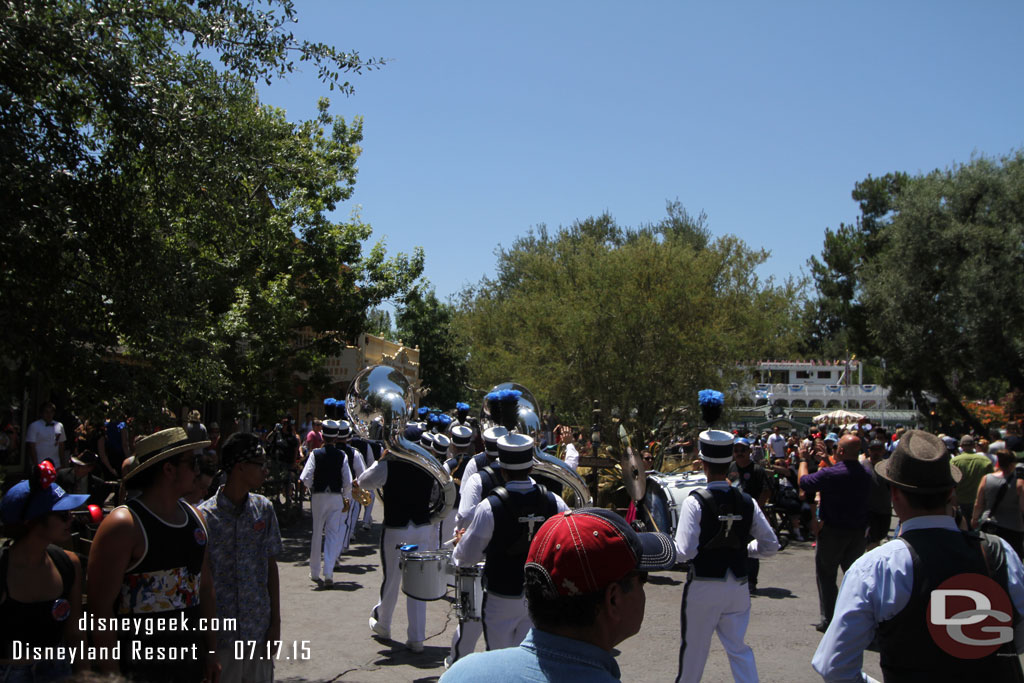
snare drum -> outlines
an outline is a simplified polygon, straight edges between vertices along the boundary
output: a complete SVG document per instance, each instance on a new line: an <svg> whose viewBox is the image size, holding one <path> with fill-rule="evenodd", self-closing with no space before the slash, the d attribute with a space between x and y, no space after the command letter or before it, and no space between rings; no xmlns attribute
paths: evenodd
<svg viewBox="0 0 1024 683"><path fill-rule="evenodd" d="M441 599L447 594L447 581L446 577L451 559L452 549L446 549L427 551L403 550L399 565L402 572L402 590L408 596L418 600L429 601Z"/></svg>
<svg viewBox="0 0 1024 683"><path fill-rule="evenodd" d="M472 567L456 568L455 573L456 595L456 611L460 621L479 621L482 617L483 587L483 575L484 563L482 562Z"/></svg>
<svg viewBox="0 0 1024 683"><path fill-rule="evenodd" d="M697 472L667 474L647 473L646 492L643 500L645 506L657 528L653 529L673 536L679 521L680 508L691 490L707 486L707 478L703 473ZM644 519L643 521L649 522L652 520Z"/></svg>

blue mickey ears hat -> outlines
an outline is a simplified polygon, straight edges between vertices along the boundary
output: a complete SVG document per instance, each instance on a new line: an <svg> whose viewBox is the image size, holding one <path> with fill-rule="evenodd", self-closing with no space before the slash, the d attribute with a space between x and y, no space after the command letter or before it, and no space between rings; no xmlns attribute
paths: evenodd
<svg viewBox="0 0 1024 683"><path fill-rule="evenodd" d="M89 496L85 494L68 494L54 481L56 473L51 462L46 461L33 469L29 479L21 481L8 491L0 502L0 517L4 524L15 524L21 522L28 522L41 517L51 512L67 511L80 507L88 501Z"/></svg>

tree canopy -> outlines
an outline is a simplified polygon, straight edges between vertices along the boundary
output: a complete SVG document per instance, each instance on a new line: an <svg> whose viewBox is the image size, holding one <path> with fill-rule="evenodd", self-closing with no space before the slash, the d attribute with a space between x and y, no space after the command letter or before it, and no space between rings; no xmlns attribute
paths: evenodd
<svg viewBox="0 0 1024 683"><path fill-rule="evenodd" d="M824 344L842 338L850 350L886 360L886 380L897 391L937 393L958 418L980 427L963 404L964 396L1000 395L1008 390L1024 391L1024 266L1024 153L1019 151L998 159L979 157L967 163L917 176L896 173L858 183L853 196L861 202L862 218L854 225L827 232L822 259L810 261L818 293L816 308L822 313L816 320Z"/></svg>
<svg viewBox="0 0 1024 683"><path fill-rule="evenodd" d="M486 388L499 381L516 381L530 388L544 404L554 403L559 414L580 423L589 422L592 399L647 428L655 425L660 409L695 404L698 390L708 387L726 388L741 377L740 362L786 353L795 344L797 287L792 281L780 284L759 279L754 271L769 255L732 236L712 237L703 216L693 218L675 201L664 220L638 228L621 227L606 213L551 231L542 225L506 248L498 248L498 274L463 292L456 323L458 334L471 341L469 368L473 386Z"/></svg>
<svg viewBox="0 0 1024 683"><path fill-rule="evenodd" d="M0 9L0 171L6 179L0 191L0 250L5 262L0 279L4 300L0 335L10 375L39 374L56 388L74 394L78 405L98 406L101 399L145 409L171 397L189 401L228 396L254 403L278 404L296 391L293 370L307 371L315 384L320 358L360 332L369 308L404 293L422 271L422 252L388 258L382 244L362 249L372 230L356 217L339 223L328 215L353 192L362 123L331 116L325 99L314 121L289 122L283 111L259 104L254 83L273 79L308 61L330 87L353 90L342 77L380 64L326 45L298 41L287 29L296 16L290 0L270 0L257 4L236 0L183 1L1 0ZM295 349L295 331L309 326L314 339Z"/></svg>
<svg viewBox="0 0 1024 683"><path fill-rule="evenodd" d="M426 283L421 283L409 291L397 311L396 320L398 328L396 333L406 346L420 347L420 382L426 393L422 403L443 410L452 410L456 402L472 399L467 389L468 374L467 365L468 346L458 336L453 326L455 307L438 299L432 286Z"/></svg>

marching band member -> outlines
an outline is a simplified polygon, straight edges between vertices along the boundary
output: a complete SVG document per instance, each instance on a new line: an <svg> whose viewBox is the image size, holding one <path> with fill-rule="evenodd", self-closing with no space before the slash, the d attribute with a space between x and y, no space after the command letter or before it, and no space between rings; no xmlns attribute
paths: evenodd
<svg viewBox="0 0 1024 683"><path fill-rule="evenodd" d="M380 553L383 576L379 599L372 611L368 624L373 632L385 638L390 638L390 628L402 577L399 570L400 546L414 543L421 550L434 550L437 546L437 532L430 521L430 499L436 482L428 473L402 460L382 458L366 469L356 483L364 490L381 489L384 508L384 528L381 535ZM406 604L408 620L407 647L414 652L422 652L425 635L426 603L407 596ZM418 426L408 425L404 436L410 441L417 442L421 435Z"/></svg>
<svg viewBox="0 0 1024 683"><path fill-rule="evenodd" d="M497 441L502 437L508 434L508 430L500 426L488 428L483 434L484 451L473 456L467 464L462 476L462 483L460 489L460 501L455 523L457 528L466 528L471 521L473 508L482 499L482 495L484 482L479 472L489 467L493 470L499 467Z"/></svg>
<svg viewBox="0 0 1024 683"><path fill-rule="evenodd" d="M353 483L366 470L366 455L364 451L357 450L351 442L352 433L350 423L346 421L341 421L339 430L337 447L345 452L349 472ZM347 511L343 518L343 542L341 551L346 552L349 548L350 541L362 507L350 496ZM343 408L344 402L338 401Z"/></svg>
<svg viewBox="0 0 1024 683"><path fill-rule="evenodd" d="M694 490L685 500L681 508L675 539L678 561L691 563L682 598L682 619L677 682L698 682L701 678L710 647L712 634L716 632L728 656L734 680L741 683L756 682L758 678L753 652L744 642L750 614L750 595L747 585L748 557L767 558L778 551L778 540L760 509L749 495L730 485L727 478L733 459L733 437L731 433L710 428L699 435L699 453L708 482L707 487ZM721 412L722 396L719 392L701 391L701 408L710 426Z"/></svg>
<svg viewBox="0 0 1024 683"><path fill-rule="evenodd" d="M456 425L449 430L453 452L452 456L443 463L444 470L451 475L457 489L454 507L442 522L441 529L441 538L442 542L452 538L454 534L457 515L461 498L461 486L465 471L471 459L470 452L472 445L473 432L470 427L463 425Z"/></svg>
<svg viewBox="0 0 1024 683"><path fill-rule="evenodd" d="M310 579L319 584L321 569L321 542L323 542L323 585L332 586L335 563L343 548L345 531L345 516L349 509L352 485L352 476L346 452L337 446L337 441L343 428L348 433L351 429L349 422L330 419L323 421L322 433L326 445L315 450L308 458L299 479L311 492L311 507L313 523L310 551Z"/></svg>
<svg viewBox="0 0 1024 683"><path fill-rule="evenodd" d="M534 440L527 435L509 433L498 440L501 485L494 488L474 510L471 522L458 541L452 557L456 567L470 567L485 559L484 578L485 595L483 604L482 627L487 650L518 646L531 626L523 594L525 560L534 534L548 518L569 508L562 499L538 485L529 475L533 466ZM453 639L452 649L446 663L450 664L473 651L476 639L470 632L472 628L468 622L459 624Z"/></svg>
<svg viewBox="0 0 1024 683"><path fill-rule="evenodd" d="M363 439L358 437L353 437L349 442L352 447L358 453L364 454L364 461L365 465L364 470L368 468L377 460L379 460L383 452L383 446L382 442ZM366 506L358 505L363 511L362 521L359 527L365 531L371 529L372 515L372 510L375 499L375 494L373 490L369 490L369 501ZM358 519L354 518L350 530L351 533ZM353 503L358 502L353 498Z"/></svg>

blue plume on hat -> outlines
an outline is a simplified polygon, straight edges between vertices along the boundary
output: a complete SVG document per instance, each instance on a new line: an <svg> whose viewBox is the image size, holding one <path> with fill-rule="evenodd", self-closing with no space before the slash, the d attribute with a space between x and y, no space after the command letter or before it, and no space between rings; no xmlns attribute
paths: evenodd
<svg viewBox="0 0 1024 683"><path fill-rule="evenodd" d="M438 420L441 427L446 430L453 420L452 420L451 416L441 413L443 414L438 415Z"/></svg>
<svg viewBox="0 0 1024 683"><path fill-rule="evenodd" d="M431 431L438 431L441 427L440 416L435 413L430 413L427 417L427 423Z"/></svg>
<svg viewBox="0 0 1024 683"><path fill-rule="evenodd" d="M499 423L511 432L518 426L518 415L519 399L523 393L517 390L506 389L495 392L495 397L498 404ZM492 410L492 418L495 414Z"/></svg>
<svg viewBox="0 0 1024 683"><path fill-rule="evenodd" d="M332 420L337 419L337 401L333 398L327 398L323 400L324 408L324 414L326 419L330 419Z"/></svg>
<svg viewBox="0 0 1024 683"><path fill-rule="evenodd" d="M461 421L465 421L468 416L470 409L469 403L461 402L457 402L455 406L457 415Z"/></svg>
<svg viewBox="0 0 1024 683"><path fill-rule="evenodd" d="M417 409L417 416L422 419L426 419L424 417L430 413L430 408L424 406Z"/></svg>
<svg viewBox="0 0 1024 683"><path fill-rule="evenodd" d="M706 424L710 427L721 415L724 404L724 393L710 389L700 390L698 397L698 401L701 409L702 417Z"/></svg>

